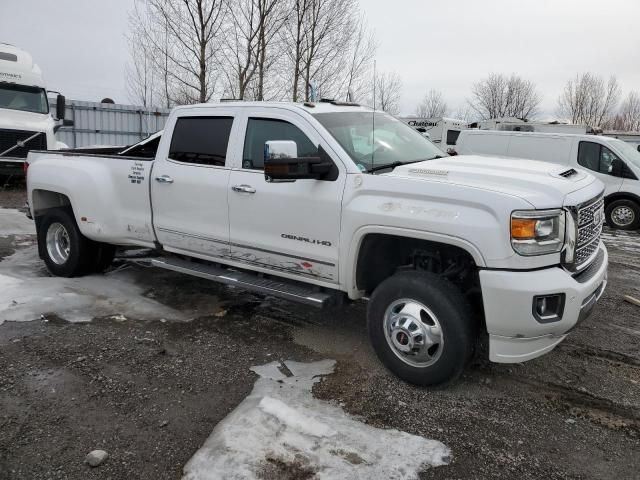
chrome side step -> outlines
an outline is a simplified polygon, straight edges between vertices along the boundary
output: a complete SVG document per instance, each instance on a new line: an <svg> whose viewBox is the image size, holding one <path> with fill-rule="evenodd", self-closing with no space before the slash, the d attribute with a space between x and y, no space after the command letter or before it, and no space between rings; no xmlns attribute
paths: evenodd
<svg viewBox="0 0 640 480"><path fill-rule="evenodd" d="M135 259L134 263L140 263L177 272L195 276L227 285L234 286L259 293L313 306L319 308L323 308L332 305L336 297L330 293L318 292L309 287L284 281L263 278L251 273L227 269L211 265L187 261L177 258L160 257L156 258Z"/></svg>

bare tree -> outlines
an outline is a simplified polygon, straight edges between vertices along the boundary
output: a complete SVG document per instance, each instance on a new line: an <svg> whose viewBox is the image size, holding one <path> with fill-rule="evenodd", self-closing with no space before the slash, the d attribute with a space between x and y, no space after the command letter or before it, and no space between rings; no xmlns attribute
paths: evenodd
<svg viewBox="0 0 640 480"><path fill-rule="evenodd" d="M474 84L472 88L472 96L469 102L470 107L483 119L506 117L515 117L523 119L528 119L536 115L541 98L537 91L534 83L513 74L509 77L502 74L492 73L486 78Z"/></svg>
<svg viewBox="0 0 640 480"><path fill-rule="evenodd" d="M183 102L190 103L207 101L212 97L216 82L215 58L220 46L219 36L227 9L226 0L184 0L180 1L162 0L138 0L132 17L131 24L148 54L160 76L166 78L166 96L173 99L174 103Z"/></svg>
<svg viewBox="0 0 640 480"><path fill-rule="evenodd" d="M636 92L630 92L622 104L618 112L610 126L615 130L626 131L640 131L640 95Z"/></svg>
<svg viewBox="0 0 640 480"><path fill-rule="evenodd" d="M134 31L127 39L129 44L131 60L126 66L125 72L125 76L129 101L136 105L141 105L146 107L154 105L158 98L158 83L156 77L156 72L150 59L150 53L148 52L144 43L140 41L139 33Z"/></svg>
<svg viewBox="0 0 640 480"><path fill-rule="evenodd" d="M467 102L465 102L460 104L453 114L453 117L456 119L462 120L468 123L472 122L472 121L476 120L476 114Z"/></svg>
<svg viewBox="0 0 640 480"><path fill-rule="evenodd" d="M578 75L573 79L568 81L558 101L558 113L576 124L583 124L595 127L604 127L610 120L620 97L621 91L615 76L611 76L607 84L601 77L588 72Z"/></svg>
<svg viewBox="0 0 640 480"><path fill-rule="evenodd" d="M309 92L312 84L319 96L345 98L350 89L356 97L363 98L372 83L365 81L371 70L371 62L376 48L374 37L367 29L363 18L359 12L357 0L291 0L291 5L289 18L283 36L289 61L291 65L291 97L295 102L301 99L309 100Z"/></svg>
<svg viewBox="0 0 640 480"><path fill-rule="evenodd" d="M422 118L431 118L442 117L446 115L448 110L446 103L441 92L431 88L424 96L422 101L417 105L415 115Z"/></svg>
<svg viewBox="0 0 640 480"><path fill-rule="evenodd" d="M377 43L374 34L368 30L364 17L360 16L354 23L352 28L354 33L351 37L351 42L350 47L345 56L347 65L343 82L338 88L343 94L345 100L352 101L362 101L371 96L371 92L373 84L372 79L372 71L373 61L377 47Z"/></svg>
<svg viewBox="0 0 640 480"><path fill-rule="evenodd" d="M230 11L224 38L225 47L222 51L225 65L224 73L226 85L226 93L235 98L245 99L252 82L257 82L256 87L251 90L254 97L260 100L264 99L264 80L266 69L268 65L267 52L273 39L284 22L284 0L240 0L234 3Z"/></svg>
<svg viewBox="0 0 640 480"><path fill-rule="evenodd" d="M387 73L378 74L375 80L375 107L393 115L398 115L400 108L400 100L402 89L402 81L398 74L394 72L385 72Z"/></svg>

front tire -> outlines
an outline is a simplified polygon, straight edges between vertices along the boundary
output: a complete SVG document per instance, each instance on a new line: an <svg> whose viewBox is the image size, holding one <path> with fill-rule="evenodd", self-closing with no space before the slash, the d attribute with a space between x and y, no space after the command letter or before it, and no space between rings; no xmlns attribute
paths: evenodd
<svg viewBox="0 0 640 480"><path fill-rule="evenodd" d="M437 385L453 381L460 375L473 352L473 321L469 305L463 295L454 285L434 274L425 272L411 271L397 273L380 284L370 299L367 316L370 339L378 357L389 370L405 381L420 385Z"/></svg>
<svg viewBox="0 0 640 480"><path fill-rule="evenodd" d="M51 209L44 216L38 227L38 240L45 264L50 272L54 275L64 277L73 277L80 276L90 273L96 252L95 243L82 235L71 212L66 209Z"/></svg>
<svg viewBox="0 0 640 480"><path fill-rule="evenodd" d="M625 230L634 230L640 228L640 207L635 201L624 199L611 202L606 209L606 215L607 223L610 227Z"/></svg>

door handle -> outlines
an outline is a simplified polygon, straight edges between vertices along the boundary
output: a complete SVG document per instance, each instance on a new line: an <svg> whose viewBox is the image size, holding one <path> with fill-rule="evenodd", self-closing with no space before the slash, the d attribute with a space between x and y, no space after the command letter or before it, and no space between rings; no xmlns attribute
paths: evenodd
<svg viewBox="0 0 640 480"><path fill-rule="evenodd" d="M174 181L170 176L166 175L162 175L154 178L159 183L171 184Z"/></svg>
<svg viewBox="0 0 640 480"><path fill-rule="evenodd" d="M244 185L236 185L232 186L232 190L235 192L252 194L256 193L256 189L248 185L242 184Z"/></svg>

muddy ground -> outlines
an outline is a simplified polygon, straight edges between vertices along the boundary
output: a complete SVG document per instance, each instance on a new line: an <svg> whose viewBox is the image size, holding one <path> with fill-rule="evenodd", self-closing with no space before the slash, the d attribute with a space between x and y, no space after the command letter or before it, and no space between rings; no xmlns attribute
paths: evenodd
<svg viewBox="0 0 640 480"><path fill-rule="evenodd" d="M0 326L0 479L174 479L217 424L250 392L256 377L248 368L276 359L305 361L331 357L338 361L337 371L314 387L315 396L339 403L349 412L378 427L394 428L441 441L453 450L451 465L425 470L420 476L425 479L519 478L634 479L640 470L640 308L623 301L625 293L640 297L640 235L606 233L611 255L609 286L594 314L551 354L524 364L498 365L475 359L457 384L438 390L413 387L388 374L379 364L369 346L365 326L365 305L358 303L327 313L234 290L177 274L133 267L135 283L143 287L146 295L172 307L196 312L190 322L150 320L107 316L85 323L68 323L51 311L42 319L29 322L6 322ZM272 466L268 478L313 478L315 472L280 464ZM22 238L0 236L0 259L18 248L33 248ZM86 454L99 447L111 455L102 466L92 470L82 462ZM0 206L18 208L24 203L24 191L0 192Z"/></svg>

